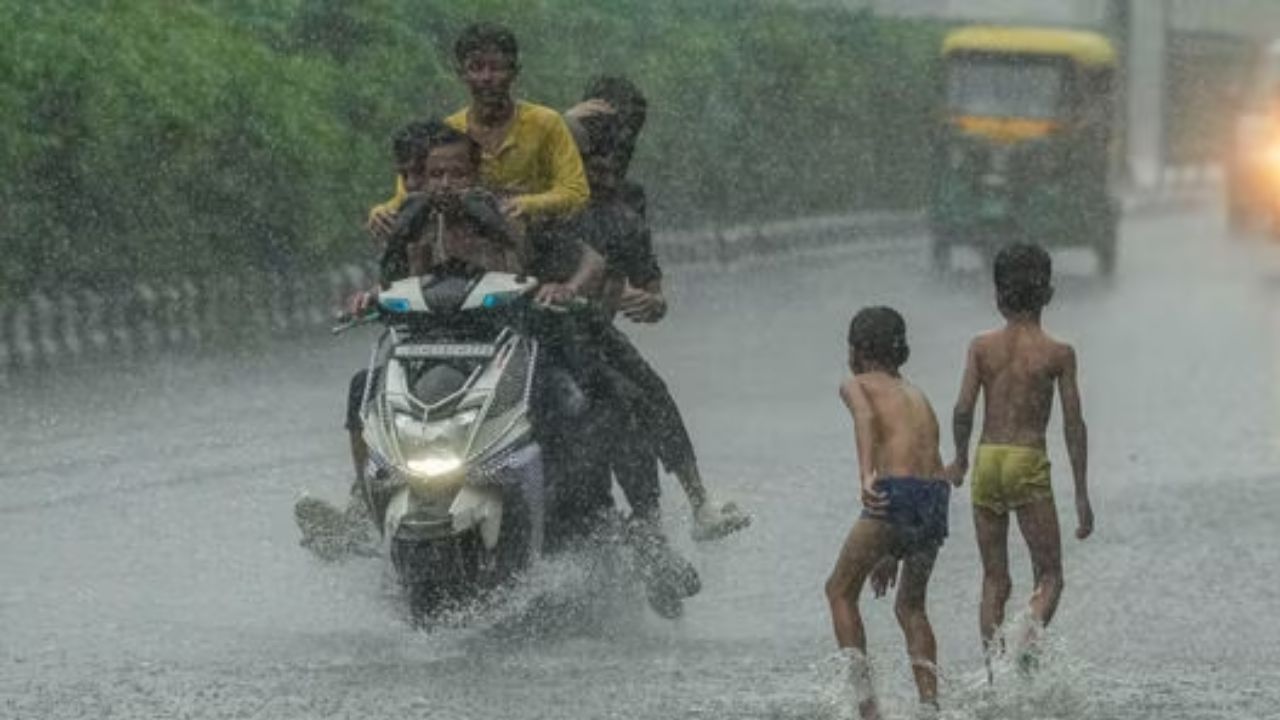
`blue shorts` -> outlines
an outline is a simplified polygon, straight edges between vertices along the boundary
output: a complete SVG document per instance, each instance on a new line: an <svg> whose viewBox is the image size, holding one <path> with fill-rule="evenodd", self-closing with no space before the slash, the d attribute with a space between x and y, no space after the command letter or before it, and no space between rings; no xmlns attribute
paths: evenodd
<svg viewBox="0 0 1280 720"><path fill-rule="evenodd" d="M888 477L877 480L876 488L885 494L889 505L880 509L863 509L862 517L887 522L894 530L894 541L890 551L894 556L900 558L923 551L936 551L943 543L948 533L948 520L950 484L945 481L907 477Z"/></svg>

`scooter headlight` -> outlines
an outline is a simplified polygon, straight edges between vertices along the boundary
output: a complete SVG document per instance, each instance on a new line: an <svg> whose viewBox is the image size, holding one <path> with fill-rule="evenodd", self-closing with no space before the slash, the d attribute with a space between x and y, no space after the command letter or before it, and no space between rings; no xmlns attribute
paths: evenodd
<svg viewBox="0 0 1280 720"><path fill-rule="evenodd" d="M442 451L441 452L429 453L407 460L407 466L408 470L429 479L442 477L452 474L462 467L463 463L462 459L452 452Z"/></svg>
<svg viewBox="0 0 1280 720"><path fill-rule="evenodd" d="M460 456L448 448L435 446L423 449L409 456L406 462L407 483L414 496L429 503L438 504L450 502L465 483L466 479L463 460Z"/></svg>
<svg viewBox="0 0 1280 720"><path fill-rule="evenodd" d="M1280 143L1275 143L1270 145L1264 150L1263 157L1265 163L1273 172L1280 169Z"/></svg>

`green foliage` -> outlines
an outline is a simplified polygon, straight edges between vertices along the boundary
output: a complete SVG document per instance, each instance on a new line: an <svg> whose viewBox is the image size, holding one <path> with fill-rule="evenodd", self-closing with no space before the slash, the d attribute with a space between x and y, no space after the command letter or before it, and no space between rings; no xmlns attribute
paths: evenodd
<svg viewBox="0 0 1280 720"><path fill-rule="evenodd" d="M238 0L104 2L0 0L0 26L20 29L0 44L0 298L75 280L105 285L151 275L233 273L248 267L284 271L363 256L368 251L358 228L367 207L389 194L392 181L386 141L395 128L417 115L450 113L466 101L452 70L451 41L466 23L481 18L512 26L522 43L521 95L558 108L574 103L587 77L602 72L629 74L650 96L651 114L633 172L649 187L655 223L664 226L736 222L871 207L916 205L921 201L934 90L931 59L936 55L937 29L840 11L815 12L742 0L702 4L671 0L436 0L282 0L270 3Z"/></svg>

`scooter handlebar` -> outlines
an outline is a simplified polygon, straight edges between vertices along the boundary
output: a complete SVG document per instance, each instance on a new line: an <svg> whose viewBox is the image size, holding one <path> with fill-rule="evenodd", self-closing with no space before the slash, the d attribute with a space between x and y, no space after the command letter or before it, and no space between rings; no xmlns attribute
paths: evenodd
<svg viewBox="0 0 1280 720"><path fill-rule="evenodd" d="M378 320L381 316L381 312L378 306L374 305L372 308L360 315L353 315L344 311L335 318L336 324L331 327L330 332L334 335L339 335L349 330Z"/></svg>
<svg viewBox="0 0 1280 720"><path fill-rule="evenodd" d="M529 307L537 311L561 314L571 314L575 315L587 313L598 307L598 302L579 296L574 296L563 302L553 303L537 303L532 297L528 297ZM335 319L336 323L330 328L330 333L336 336L357 327L376 322L384 316L381 306L375 303L363 313L356 315L344 311L338 314Z"/></svg>

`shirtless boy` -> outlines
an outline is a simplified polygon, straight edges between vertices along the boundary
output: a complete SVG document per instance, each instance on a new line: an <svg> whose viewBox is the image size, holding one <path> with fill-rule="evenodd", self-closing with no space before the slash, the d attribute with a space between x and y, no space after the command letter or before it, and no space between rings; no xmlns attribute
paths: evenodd
<svg viewBox="0 0 1280 720"><path fill-rule="evenodd" d="M926 610L926 590L936 555L946 536L950 485L944 480L939 448L939 429L934 411L923 393L898 373L908 356L904 321L897 312L884 306L862 309L851 322L848 339L852 376L841 385L840 395L853 416L863 512L849 533L826 587L837 642L842 649L850 648L866 655L866 637L857 602L865 579L871 575L874 593L880 597L896 580L900 560L902 569L894 610L903 631L922 705L937 707L936 644ZM864 661L854 668L855 680L861 687L860 711L862 718L880 718Z"/></svg>
<svg viewBox="0 0 1280 720"><path fill-rule="evenodd" d="M1074 480L1078 539L1089 537L1094 525L1086 481L1087 435L1077 381L1077 362L1073 347L1048 335L1041 326L1041 313L1052 297L1051 260L1046 251L1033 244L1016 244L1003 248L993 260L997 307L1007 322L1002 328L978 335L971 343L953 420L956 457L947 475L959 483L969 467L969 446L978 394L984 397L983 427L973 472L971 493L976 533L984 572L979 626L988 660L989 680L991 655L1001 649L994 636L1004 620L1004 610L1011 591L1007 552L1009 515L1014 512L1031 557L1035 587L1029 604L1034 633L1038 633L1054 616L1063 587L1060 532L1050 479L1050 466L1046 453L1046 428L1050 417L1055 386L1061 398L1066 443Z"/></svg>

